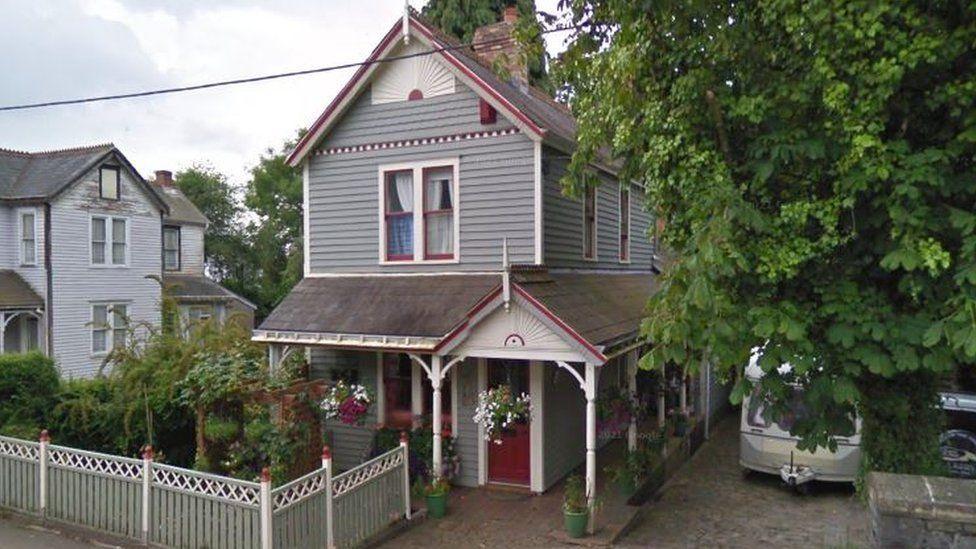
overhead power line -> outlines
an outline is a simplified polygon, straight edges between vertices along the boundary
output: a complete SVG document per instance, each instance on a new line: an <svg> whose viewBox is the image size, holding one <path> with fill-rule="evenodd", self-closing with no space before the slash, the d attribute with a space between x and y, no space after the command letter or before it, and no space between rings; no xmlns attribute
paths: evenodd
<svg viewBox="0 0 976 549"><path fill-rule="evenodd" d="M4 106L0 106L0 112L23 110L78 104L99 102L169 94L229 86L322 73L375 64L386 63L471 47L500 44L513 41L511 37L493 39L435 48L426 51L389 57L381 59L363 61L303 70L249 77L199 84L101 96ZM575 29L578 26L563 26L542 30L541 34Z"/></svg>

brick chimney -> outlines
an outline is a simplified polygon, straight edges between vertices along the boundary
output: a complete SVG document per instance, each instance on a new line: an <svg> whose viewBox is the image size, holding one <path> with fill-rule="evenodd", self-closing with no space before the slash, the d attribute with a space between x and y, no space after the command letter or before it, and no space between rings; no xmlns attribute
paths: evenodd
<svg viewBox="0 0 976 549"><path fill-rule="evenodd" d="M155 182L159 185L163 187L172 187L173 183L172 172L168 170L155 170Z"/></svg>
<svg viewBox="0 0 976 549"><path fill-rule="evenodd" d="M504 9L501 21L481 27L475 30L473 41L473 48L476 54L493 69L499 65L508 72L511 83L523 89L528 83L528 71L522 59L520 49L514 38L513 33L517 21L519 17L517 6L509 6ZM488 41L488 44L478 45Z"/></svg>

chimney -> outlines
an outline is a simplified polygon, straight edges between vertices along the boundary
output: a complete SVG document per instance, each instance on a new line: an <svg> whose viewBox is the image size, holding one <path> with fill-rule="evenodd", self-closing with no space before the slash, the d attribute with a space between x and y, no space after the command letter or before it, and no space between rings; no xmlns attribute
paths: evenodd
<svg viewBox="0 0 976 549"><path fill-rule="evenodd" d="M159 185L163 187L172 187L173 183L172 172L168 170L155 170L155 182Z"/></svg>
<svg viewBox="0 0 976 549"><path fill-rule="evenodd" d="M528 71L523 61L519 46L514 39L513 32L519 17L517 6L509 6L504 9L502 16L502 21L487 25L476 29L473 38L473 50L492 70L500 68L507 72L510 82L517 87L524 89L528 83Z"/></svg>

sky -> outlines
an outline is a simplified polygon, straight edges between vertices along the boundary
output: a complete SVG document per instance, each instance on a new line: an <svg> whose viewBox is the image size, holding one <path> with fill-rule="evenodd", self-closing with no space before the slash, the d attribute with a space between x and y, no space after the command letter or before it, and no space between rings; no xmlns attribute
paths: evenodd
<svg viewBox="0 0 976 549"><path fill-rule="evenodd" d="M403 0L207 0L0 0L0 106L122 93L327 66L364 60L403 11ZM242 185L261 155L270 147L277 147L313 122L356 70L346 69L321 74L170 95L0 113L0 148L33 151L114 142L145 177L162 168L176 172L197 163L206 163L227 174L235 185ZM558 51L562 38L556 33L546 36L550 52ZM558 0L536 0L539 10L554 12ZM427 0L409 0L419 10Z"/></svg>

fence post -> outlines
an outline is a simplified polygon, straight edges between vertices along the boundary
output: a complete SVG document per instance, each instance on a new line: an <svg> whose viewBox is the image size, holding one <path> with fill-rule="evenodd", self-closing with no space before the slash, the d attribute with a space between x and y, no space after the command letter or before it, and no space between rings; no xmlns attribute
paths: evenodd
<svg viewBox="0 0 976 549"><path fill-rule="evenodd" d="M150 542L149 534L150 516L150 503L152 475L153 449L151 445L145 445L142 456L143 460L142 499L142 535L144 543L148 545Z"/></svg>
<svg viewBox="0 0 976 549"><path fill-rule="evenodd" d="M260 515L261 545L262 549L271 549L273 542L272 519L271 480L270 470L266 467L261 470L260 487Z"/></svg>
<svg viewBox="0 0 976 549"><path fill-rule="evenodd" d="M405 431L401 431L400 442L400 446L403 453L403 472L404 503L405 517L408 521L412 519L410 496L409 463L408 436Z"/></svg>
<svg viewBox="0 0 976 549"><path fill-rule="evenodd" d="M327 520L326 523L326 531L327 539L326 548L333 549L335 546L334 531L335 533L334 524L333 486L332 477L332 460L331 451L328 446L324 446L322 453L322 466L325 470L326 509Z"/></svg>
<svg viewBox="0 0 976 549"><path fill-rule="evenodd" d="M41 431L39 439L39 510L42 518L46 518L46 514L48 493L48 446L50 439L49 433L46 429Z"/></svg>

